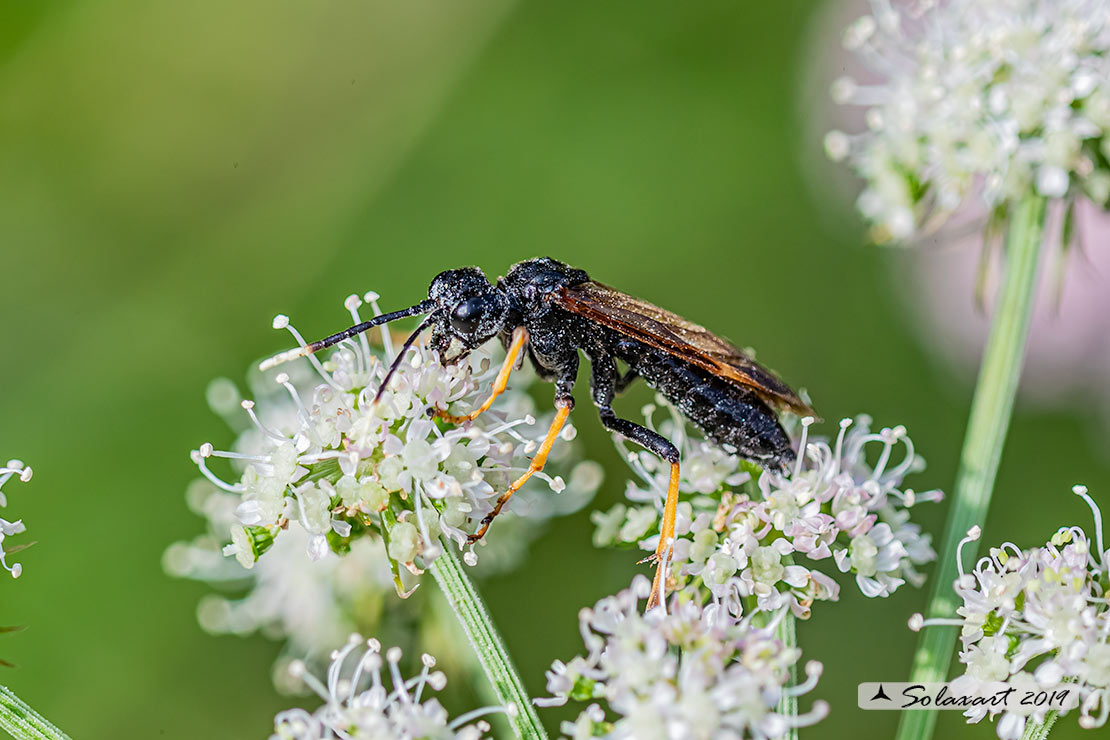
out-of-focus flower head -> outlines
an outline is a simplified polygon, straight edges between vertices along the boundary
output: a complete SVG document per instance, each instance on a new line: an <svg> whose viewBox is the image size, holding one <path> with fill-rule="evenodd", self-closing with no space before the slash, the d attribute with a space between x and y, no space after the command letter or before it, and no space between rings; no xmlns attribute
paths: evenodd
<svg viewBox="0 0 1110 740"><path fill-rule="evenodd" d="M778 712L783 696L797 697L815 688L822 666L814 660L805 666L806 681L789 687L791 669L799 661L802 651L785 645L775 635L773 623L763 627L753 626L754 614L739 621L715 605L702 608L687 592L673 595L668 608L656 608L644 615L641 603L650 593L650 582L638 575L630 588L581 611L579 621L587 653L566 663L557 660L547 675L552 698L537 701L543 705L562 705L568 701L591 702L574 722L563 723L562 732L574 740L601 737L617 739L646 738L704 740L727 737L780 738L792 728L814 724L828 713L827 703L818 700L808 713L792 716Z"/></svg>
<svg viewBox="0 0 1110 740"><path fill-rule="evenodd" d="M1110 417L1110 253L1101 247L1110 237L1110 213L1102 202L1070 195L1051 201L1046 211L1043 256L1021 381L1021 398L1052 407L1069 406L1086 413L1101 412L1102 428L1091 428L1100 451ZM891 278L930 355L951 366L953 371L974 381L991 323L991 310L1005 251L1000 231L1002 214L976 195L974 188L951 219L928 219L906 239L917 247L905 260L893 260ZM866 62L874 56L844 49L840 42L844 27L867 11L869 0L838 0L818 8L807 48L810 54L809 77L801 91L813 142L830 128L852 131L867 130L868 106L834 106L826 92L837 74L850 74L864 89L875 83L888 84L891 74L885 69L869 70ZM806 159L806 170L819 197L818 205L830 205L842 194L857 192L847 171L828 166L828 159L815 153ZM892 0L893 11L905 19L908 34L932 15L917 0ZM887 11L873 6L869 17L877 21ZM864 141L868 134L841 139L839 143ZM834 205L839 215L846 204L839 202ZM831 138L834 150L841 133Z"/></svg>
<svg viewBox="0 0 1110 740"><path fill-rule="evenodd" d="M808 618L813 602L839 599L839 587L830 574L834 570L853 574L860 589L867 597L888 596L906 581L919 586L924 578L917 568L935 558L928 535L910 520L910 509L919 502L940 500L940 491L920 493L901 487L904 477L925 467L902 426L872 432L870 418L843 419L834 442L809 437L810 418L803 419L798 458L794 469L785 473L765 471L708 442L688 437L684 421L669 406L670 417L662 426L661 433L679 442L682 449L680 492L687 494L678 506L675 541L668 553L668 583L671 590L693 587L737 615L789 607L797 617ZM630 481L626 494L633 506L620 504L607 512L594 514L597 545L632 545L654 552L669 470L652 455L621 446L640 481ZM654 406L645 407L646 423L653 428Z"/></svg>
<svg viewBox="0 0 1110 740"><path fill-rule="evenodd" d="M377 406L371 402L394 355L389 334L383 331L383 350L372 349L366 336L347 342L323 358L309 357L274 377L256 371L249 379L253 400L244 400L231 380L216 380L209 386L208 402L239 434L231 450L223 453L206 444L192 454L205 478L192 483L187 496L190 507L207 520L207 532L190 542L171 545L163 560L170 573L209 582L236 595L205 597L197 611L201 625L212 632L242 634L258 631L288 641L274 673L280 687L287 688L285 665L296 657L315 666L352 631L372 629L395 640L412 639L412 612L398 610L391 591L410 597L424 567L438 555L441 534L461 545L498 496L525 467L537 443L520 432L534 424L534 404L524 391L532 375L527 370L514 374L514 387L499 398L494 408L466 426L455 427L428 418L432 405L463 412L485 399L492 374L488 353L476 350L465 364L445 367L421 342L411 349ZM600 485L600 466L590 461L575 462L574 428L568 425L547 469L566 472L568 480L540 475L558 495L530 486L518 493L487 539L478 575L518 564L546 519L583 507ZM228 458L234 481L224 481L208 467L214 458ZM361 301L352 296L345 303L356 322ZM431 621L423 626L435 630L434 610L417 609ZM470 549L463 559L474 566L477 554ZM274 325L288 328L302 341L283 316ZM378 313L375 294L366 296Z"/></svg>
<svg viewBox="0 0 1110 740"><path fill-rule="evenodd" d="M489 726L481 717L497 713L513 713L516 707L488 707L475 710L452 720L437 699L425 696L427 691L441 691L447 683L443 672L433 670L437 661L427 653L421 656L422 669L416 677L403 679L399 666L402 656L401 649L394 647L386 651L383 659L380 643L376 639L364 640L360 635L352 635L345 647L335 651L324 682L313 675L304 663L295 662L289 667L293 676L302 681L326 702L314 712L301 709L286 710L276 715L271 740L324 740L346 738L365 740L480 740L488 735Z"/></svg>
<svg viewBox="0 0 1110 740"><path fill-rule="evenodd" d="M22 565L18 563L9 564L6 556L22 547L5 547L4 542L6 537L19 534L25 532L26 528L22 520L10 521L0 517L0 566L9 572L13 578L18 578L22 572ZM8 461L6 465L0 466L0 507L6 507L7 499L2 489L5 483L14 477L23 482L29 481L33 473L32 469L18 460L13 459Z"/></svg>
<svg viewBox="0 0 1110 740"><path fill-rule="evenodd" d="M849 161L866 183L857 203L878 242L908 240L941 224L973 195L996 218L1004 217L1008 205L1034 191L1048 198L1072 200L1081 195L1105 208L1110 200L1110 17L1110 6L1103 0L927 0L896 6L887 0L871 0L872 12L853 23L844 34L844 44L871 68L875 79L863 82L845 76L833 84L834 100L866 108L866 130L853 135L834 130L825 137L826 152L834 159Z"/></svg>
<svg viewBox="0 0 1110 740"><path fill-rule="evenodd" d="M957 610L958 618L923 619L918 613L909 621L913 630L932 625L955 625L962 628L960 660L967 670L954 684L954 691L971 695L981 683L1004 681L1037 689L1061 686L1079 692L1081 727L1104 727L1110 714L1110 610L1107 597L1108 553L1104 542L1101 512L1082 485L1073 490L1089 504L1095 516L1095 536L1092 541L1080 527L1063 527L1042 547L1023 550L1008 541L979 560L970 574L961 569L954 588L963 603ZM1047 707L1025 706L1018 708L991 708L990 717L998 717L996 727L999 737L1008 740L1022 737L1027 721L1044 722ZM987 708L975 708L965 713L972 723L989 716ZM981 537L979 527L973 528L959 546Z"/></svg>
<svg viewBox="0 0 1110 740"><path fill-rule="evenodd" d="M206 519L207 531L190 542L178 542L167 549L162 563L169 574L202 581L228 593L208 594L198 603L197 616L201 627L210 633L244 635L258 632L284 642L282 654L275 663L273 675L276 686L287 694L303 689L303 682L290 680L288 669L291 660L302 660L314 668L325 668L329 653L356 630L372 628L397 640L413 626L412 619L397 611L390 567L381 539L362 538L354 541L345 557L328 556L316 562L304 555L309 536L300 524L293 521L250 571L221 552L232 528L239 525L234 512L242 498L215 488L205 479L192 482L186 496L191 509ZM420 627L431 628L432 623L420 623Z"/></svg>

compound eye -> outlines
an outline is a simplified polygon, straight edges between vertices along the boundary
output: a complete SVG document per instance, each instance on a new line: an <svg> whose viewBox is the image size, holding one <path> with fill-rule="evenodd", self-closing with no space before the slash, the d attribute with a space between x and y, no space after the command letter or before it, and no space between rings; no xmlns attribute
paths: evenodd
<svg viewBox="0 0 1110 740"><path fill-rule="evenodd" d="M453 329L460 334L469 335L474 333L478 328L484 303L481 298L472 298L458 304L452 312L450 322Z"/></svg>

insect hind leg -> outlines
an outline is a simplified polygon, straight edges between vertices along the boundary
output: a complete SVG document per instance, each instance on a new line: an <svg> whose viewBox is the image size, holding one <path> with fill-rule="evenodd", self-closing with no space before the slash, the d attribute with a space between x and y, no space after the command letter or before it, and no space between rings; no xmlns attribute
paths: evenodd
<svg viewBox="0 0 1110 740"><path fill-rule="evenodd" d="M655 560L656 572L647 606L648 610L659 605L666 589L665 556L674 539L675 523L679 489L680 454L678 448L663 436L643 426L628 420L617 417L609 407L599 409L602 423L608 429L636 442L669 463L671 467L670 477L658 544L655 553L646 560Z"/></svg>
<svg viewBox="0 0 1110 740"><path fill-rule="evenodd" d="M601 408L600 413L602 423L606 428L623 436L639 444L667 462L678 465L679 459L679 452L676 446L662 435L634 422L618 417L611 409Z"/></svg>

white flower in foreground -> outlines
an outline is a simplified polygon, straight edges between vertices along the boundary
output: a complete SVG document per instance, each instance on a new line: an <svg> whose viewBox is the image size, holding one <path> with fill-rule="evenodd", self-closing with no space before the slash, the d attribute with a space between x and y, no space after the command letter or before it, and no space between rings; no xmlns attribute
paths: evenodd
<svg viewBox="0 0 1110 740"><path fill-rule="evenodd" d="M876 241L901 240L940 223L973 193L992 212L1034 191L1048 198L1070 199L1081 193L1105 208L1110 198L1110 57L1110 4L1105 0L958 0L918 2L901 11L886 0L872 0L872 13L854 22L844 34L844 46L857 53L879 79L865 84L845 76L832 85L836 102L866 107L867 131L853 135L835 131L826 135L826 150L833 159L848 159L866 182L857 206L874 226Z"/></svg>
<svg viewBox="0 0 1110 740"><path fill-rule="evenodd" d="M280 384L259 371L249 377L251 401L245 401L233 382L220 378L209 385L208 403L238 434L229 454L206 447L193 453L207 476L192 483L185 494L190 509L205 520L206 531L189 542L174 543L163 556L164 568L173 575L207 582L222 591L202 598L197 619L207 632L244 635L258 632L285 644L274 668L274 681L283 692L304 687L288 682L287 663L298 658L313 668L324 668L328 655L354 631L373 632L404 646L441 635L443 613L423 602L402 609L393 591L410 596L419 584L419 572L429 553L411 491L424 488L422 516L434 546L436 531L448 531L458 542L487 504L467 498L467 491L499 493L520 470L502 470L505 463L524 468L531 443L515 435L536 410L525 390L532 375L527 369L513 374L513 386L469 428L454 429L427 421L424 401L449 382L467 390L464 403L484 400L488 387L484 352L463 368L442 368L424 347L412 349L382 402L405 411L361 445L355 474L348 476L338 460L325 456L353 449L356 430L377 421L377 415L359 405L376 392L386 362L393 357L391 346L371 352L369 342L355 341L332 353L317 370L308 360L289 364ZM566 472L567 489L556 495L541 485L524 487L482 543L484 555L474 572L479 577L521 564L546 520L582 508L600 485L599 465L587 460L572 465L577 445L565 440L555 447L547 469ZM206 469L213 457L227 455L237 483L222 482ZM395 514L386 524L391 537L388 543L378 534L385 501ZM307 446L300 439L328 429L329 445ZM447 448L447 458L430 467L427 449ZM257 518L265 508L286 516L269 526ZM286 485L280 480L291 468L298 477ZM422 440L411 428L417 422L427 434ZM330 486L334 491L330 501L320 494ZM357 309L357 299L348 299L348 307Z"/></svg>
<svg viewBox="0 0 1110 740"><path fill-rule="evenodd" d="M13 578L18 578L22 572L22 565L18 563L8 564L7 559L7 554L16 548L5 548L3 543L6 537L22 533L27 529L21 520L11 521L0 517L0 565L11 574ZM7 503L6 495L2 491L4 484L14 477L18 477L20 481L25 482L30 480L33 473L32 469L18 460L11 460L5 465L0 467L0 507L6 507Z"/></svg>
<svg viewBox="0 0 1110 740"><path fill-rule="evenodd" d="M516 708L490 707L475 710L452 721L437 699L425 697L426 690L441 691L447 683L443 672L432 671L437 661L426 653L421 657L422 669L417 676L404 680L400 671L401 650L395 647L386 651L384 661L378 640L352 635L346 646L334 653L324 683L309 672L303 663L294 662L289 669L324 700L325 704L312 713L302 709L291 709L277 714L271 740L323 740L334 738L353 740L479 740L488 734L489 726L480 717L496 713L512 713Z"/></svg>
<svg viewBox="0 0 1110 740"><path fill-rule="evenodd" d="M669 612L660 608L643 615L641 602L650 594L650 582L639 575L628 589L580 612L580 628L588 654L565 663L556 662L548 673L548 689L555 697L537 703L560 706L570 700L592 702L574 722L563 723L562 733L575 740L597 737L633 740L707 740L719 738L780 738L792 728L814 724L827 714L828 704L819 700L808 713L793 717L777 712L782 696L799 696L813 689L821 672L821 664L812 661L805 666L806 682L788 687L791 667L800 659L800 649L787 647L774 636L774 629L753 627L751 617L737 621L713 605L704 609L688 599L689 594L677 594L671 599Z"/></svg>
<svg viewBox="0 0 1110 740"><path fill-rule="evenodd" d="M400 566L415 576L438 556L440 534L462 546L499 496L526 467L537 442L518 433L518 427L535 425L529 400L520 391L500 398L495 408L467 425L455 426L428 417L434 407L464 413L485 400L493 376L487 352L477 351L458 364L443 366L434 352L418 341L403 360L377 404L373 400L395 355L385 331L383 358L372 352L366 335L344 342L322 360L313 354L292 368L311 366L315 372L311 382L280 373L273 377L283 401L266 396L240 403L253 428L232 451L219 451L208 443L193 452L194 461L211 483L240 498L225 554L234 555L244 567L250 568L295 521L308 535L306 552L313 561L348 549L353 541L369 534L382 537L398 591L405 595ZM241 474L235 482L225 482L208 467L213 458L229 458ZM563 478L537 473L556 493L566 487ZM273 326L288 329L302 346L303 339L282 315ZM352 296L345 302L353 320L358 321L359 298ZM512 503L516 511L528 508L527 493ZM574 492L578 506L594 491ZM572 440L576 430L567 425L562 438ZM554 458L567 456L566 446L558 446ZM577 480L597 480L597 476L576 476ZM467 562L477 560L472 549Z"/></svg>
<svg viewBox="0 0 1110 740"><path fill-rule="evenodd" d="M1095 517L1095 537L1093 543L1079 527L1062 528L1042 547L1023 550L1008 542L979 560L971 574L961 567L954 589L964 604L956 610L960 618L926 620L915 614L910 623L912 630L940 623L962 627L960 660L968 669L958 680L961 691L973 691L981 682L1008 681L1039 688L1060 687L1077 691L1080 697L1080 725L1085 728L1104 727L1110 712L1110 608L1106 593L1109 553L1104 545L1101 513L1082 485L1073 490L1090 505ZM991 710L991 717L1002 714L997 723L998 736L1004 740L1022 737L1027 721L1043 722L1046 710L1042 707L1030 707ZM988 712L982 708L966 712L971 722L979 722ZM977 539L981 533L976 526L960 544Z"/></svg>
<svg viewBox="0 0 1110 740"><path fill-rule="evenodd" d="M831 576L833 569L854 574L860 590L868 597L888 596L906 581L918 587L924 580L917 567L935 558L928 535L909 519L909 509L918 502L940 500L940 491L917 492L902 488L903 477L924 467L903 427L871 431L869 417L843 420L834 443L808 437L811 419L803 420L797 465L785 474L762 470L702 440L686 438L684 422L671 410L672 420L664 425L663 434L681 442L683 464L680 491L686 495L679 504L675 540L669 554L669 584L672 589L695 587L740 615L757 608L769 612L788 606L798 617L808 618L813 601L838 600L839 587ZM606 513L594 514L598 545L633 544L654 552L668 471L654 456L624 447L626 454L643 483L629 482L627 497L639 506L618 505ZM654 407L647 407L645 415L651 427ZM753 482L750 471L760 476Z"/></svg>

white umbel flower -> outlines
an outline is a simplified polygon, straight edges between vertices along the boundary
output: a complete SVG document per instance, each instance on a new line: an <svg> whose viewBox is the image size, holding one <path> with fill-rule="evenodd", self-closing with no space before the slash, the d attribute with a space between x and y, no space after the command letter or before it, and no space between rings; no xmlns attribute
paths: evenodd
<svg viewBox="0 0 1110 740"><path fill-rule="evenodd" d="M384 332L385 350L373 350L360 339L338 348L316 369L308 359L289 364L279 383L260 371L249 376L249 402L230 379L217 379L208 386L208 403L238 435L229 452L221 453L207 445L193 453L207 477L192 482L185 494L190 509L205 520L205 533L167 549L162 562L167 573L210 583L221 591L204 597L196 610L201 627L212 633L263 634L284 644L273 674L279 690L294 690L285 668L292 659L304 660L311 669L324 667L328 654L355 631L411 637L414 642L441 629L441 613L413 595L437 532L446 532L458 542L486 510L485 495L503 489L525 464L532 440L519 434L536 412L526 390L533 375L526 369L514 374L513 386L497 400L495 408L462 430L436 425L421 414L430 398L449 383L466 390L459 405L483 400L488 389L485 352L463 368L442 368L426 348L413 348L382 402L404 411L370 435L364 431L385 412L366 411L359 404L377 390L384 364L395 355ZM566 474L566 490L556 495L540 484L520 490L483 545L477 577L515 567L527 557L527 549L551 517L574 512L587 503L601 482L598 464L576 459L578 445L565 438L554 450L548 470ZM229 457L234 483L223 482L207 468L220 455ZM377 533L382 507L397 507L388 543ZM325 455L357 449L360 458L353 475L344 472L350 458L328 459ZM394 590L419 602L405 606L394 597ZM318 435L329 443L312 445L301 440ZM419 517L413 491L424 489ZM346 305L354 313L360 301L352 296ZM414 632L412 614L421 615ZM473 550L464 559L474 563Z"/></svg>
<svg viewBox="0 0 1110 740"><path fill-rule="evenodd" d="M970 574L961 567L954 589L964 604L956 610L959 618L924 619L915 614L910 623L912 629L941 624L961 626L963 648L959 657L967 672L957 680L959 693L972 692L982 682L1007 681L1037 688L1061 687L1077 691L1080 697L1080 725L1085 728L1104 727L1110 714L1110 609L1106 591L1110 556L1104 540L1101 512L1082 485L1073 490L1087 502L1095 516L1095 536L1092 541L1080 527L1063 527L1042 547L1023 550L1008 541L980 559ZM990 716L997 717L996 730L1002 740L1021 737L1028 721L1043 722L1047 709L1031 706L991 710ZM966 712L970 722L977 722L989 714L984 708ZM960 544L978 539L981 533L976 526Z"/></svg>
<svg viewBox="0 0 1110 740"><path fill-rule="evenodd" d="M940 223L974 194L989 211L1005 210L1006 205L1032 192L1054 199L1070 199L1081 193L1105 208L1110 198L1110 25L1110 3L1105 0L926 0L897 8L888 0L872 0L872 13L857 20L846 31L843 42L873 70L874 81L860 82L845 76L834 83L832 93L837 102L866 107L867 131L852 135L834 130L826 136L826 151L834 160L847 159L866 182L857 206L873 225L875 241L905 240Z"/></svg>
<svg viewBox="0 0 1110 740"><path fill-rule="evenodd" d="M734 614L789 607L797 617L808 618L813 602L838 600L840 587L831 577L836 570L853 574L861 592L870 597L888 596L907 581L918 587L924 579L917 568L935 558L928 535L909 519L911 508L919 502L940 500L940 491L917 492L902 487L905 476L924 467L903 426L872 431L869 417L843 420L834 442L810 438L811 419L803 419L797 464L787 473L764 471L707 442L686 437L684 421L666 405L672 416L661 431L681 444L682 460L676 539L668 555L670 589L694 587L727 605ZM669 468L652 455L622 447L641 482L630 482L626 495L636 506L619 505L605 513L595 513L595 543L602 545L635 545L654 552ZM647 407L645 416L650 427L655 407Z"/></svg>
<svg viewBox="0 0 1110 740"><path fill-rule="evenodd" d="M719 738L753 738L760 740L786 736L792 728L814 724L828 713L827 703L817 700L809 712L792 717L776 711L783 695L799 696L814 689L822 668L815 660L805 665L806 681L796 686L788 686L791 669L800 658L800 649L787 647L775 637L773 627L753 627L751 619L735 620L716 607L703 608L679 594L672 598L670 610L655 609L643 615L641 602L650 594L650 582L639 575L628 589L580 612L580 628L588 654L564 663L558 660L548 673L548 689L554 697L536 702L546 705L561 705L569 701L592 702L574 722L563 723L562 732L574 740L598 737L626 740L712 740Z"/></svg>
<svg viewBox="0 0 1110 740"><path fill-rule="evenodd" d="M5 548L4 541L6 537L23 533L27 530L22 520L10 521L0 516L0 566L9 572L13 578L18 578L22 572L22 565L18 563L8 564L7 555L13 550L19 548ZM33 473L32 469L18 460L8 460L6 465L0 466L0 507L6 507L7 503L6 495L2 491L4 484L14 477L23 482L29 481Z"/></svg>
<svg viewBox="0 0 1110 740"><path fill-rule="evenodd" d="M436 660L426 653L421 657L422 669L418 675L408 679L403 678L399 668L402 656L400 648L389 648L383 658L379 641L352 635L346 646L334 652L324 683L308 671L303 663L294 662L289 670L323 699L326 703L312 713L300 708L284 711L275 716L273 740L480 740L488 735L489 726L481 717L497 713L511 714L516 709L495 706L478 709L452 720L437 699L425 696L426 691L440 691L446 686L446 678L442 672L434 671Z"/></svg>
<svg viewBox="0 0 1110 740"><path fill-rule="evenodd" d="M434 352L418 341L405 357L378 402L373 402L394 355L387 338L383 355L372 351L366 335L344 342L322 360L313 354L291 367L309 377L295 377L283 372L272 377L282 401L269 396L239 402L252 427L232 451L222 451L207 443L191 453L201 472L216 486L240 498L226 553L249 569L294 522L308 535L305 552L314 561L348 549L352 541L369 534L384 538L398 592L403 593L401 569L416 576L439 555L440 534L462 546L505 489L526 467L537 442L518 430L536 424L530 401L520 392L504 395L493 409L467 425L455 426L429 418L431 408L466 412L485 399L492 376L488 352L475 351L464 362L444 367ZM225 482L208 467L213 458L228 458L239 473L237 481ZM301 345L304 341L285 316L278 316L273 326L289 330ZM563 478L537 473L556 493L565 489ZM345 304L357 323L361 300L352 295ZM593 491L575 491L580 506ZM553 457L566 457L568 448L560 445ZM574 429L567 426L563 438L573 439ZM376 311L377 295L367 294ZM527 509L527 494L519 502Z"/></svg>

